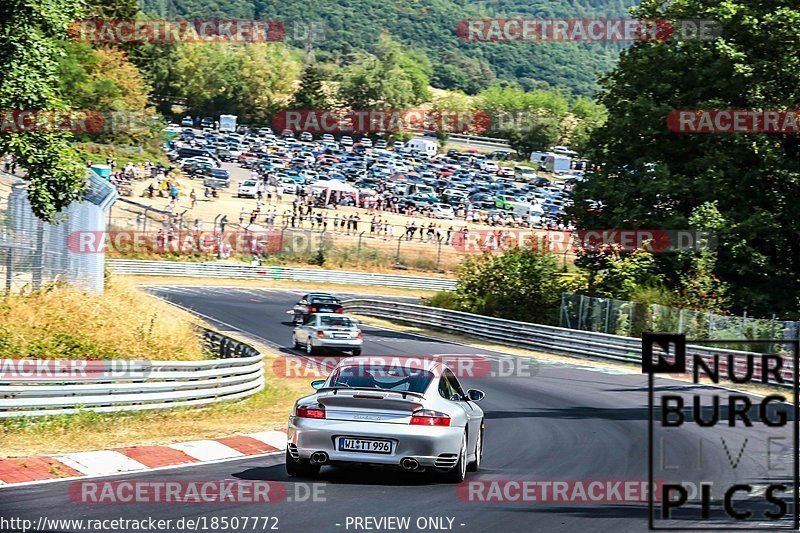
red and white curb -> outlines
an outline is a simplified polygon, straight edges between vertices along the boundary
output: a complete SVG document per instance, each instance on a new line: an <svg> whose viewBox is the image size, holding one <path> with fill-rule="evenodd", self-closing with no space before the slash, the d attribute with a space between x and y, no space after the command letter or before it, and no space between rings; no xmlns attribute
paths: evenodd
<svg viewBox="0 0 800 533"><path fill-rule="evenodd" d="M286 448L286 432L277 430L256 433L154 446L137 446L104 450L49 455L24 458L0 459L0 487L80 477L96 477L213 462L244 458L250 456L281 452Z"/></svg>

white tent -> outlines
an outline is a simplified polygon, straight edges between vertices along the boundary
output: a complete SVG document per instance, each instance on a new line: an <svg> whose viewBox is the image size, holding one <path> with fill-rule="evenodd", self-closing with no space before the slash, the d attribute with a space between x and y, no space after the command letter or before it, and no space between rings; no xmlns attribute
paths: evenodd
<svg viewBox="0 0 800 533"><path fill-rule="evenodd" d="M353 194L357 205L359 198L359 190L355 187L347 183L336 180L321 180L314 183L309 186L312 192L315 190L324 190L325 192L326 204L330 203L330 197L332 192L336 192Z"/></svg>

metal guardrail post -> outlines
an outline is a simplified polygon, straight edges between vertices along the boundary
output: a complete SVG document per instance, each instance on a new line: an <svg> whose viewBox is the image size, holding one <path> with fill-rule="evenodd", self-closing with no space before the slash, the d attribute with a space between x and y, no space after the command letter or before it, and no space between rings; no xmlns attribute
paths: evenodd
<svg viewBox="0 0 800 533"><path fill-rule="evenodd" d="M44 269L44 224L41 220L37 221L36 240L33 262L32 277L32 286L34 290L41 288L43 279Z"/></svg>
<svg viewBox="0 0 800 533"><path fill-rule="evenodd" d="M6 288L6 292L9 293L11 292L13 279L13 247L10 246L6 248L6 278L5 282Z"/></svg>
<svg viewBox="0 0 800 533"><path fill-rule="evenodd" d="M361 255L362 242L364 231L363 231L359 233L359 235L357 247L357 261L360 261Z"/></svg>
<svg viewBox="0 0 800 533"><path fill-rule="evenodd" d="M396 265L400 265L400 258L401 248L402 236L398 237L397 248L395 262Z"/></svg>

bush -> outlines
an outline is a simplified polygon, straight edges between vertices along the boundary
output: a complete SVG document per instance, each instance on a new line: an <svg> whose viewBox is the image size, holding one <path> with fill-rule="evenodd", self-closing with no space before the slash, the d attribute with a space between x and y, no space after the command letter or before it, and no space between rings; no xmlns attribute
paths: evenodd
<svg viewBox="0 0 800 533"><path fill-rule="evenodd" d="M451 303L456 302L461 310L501 318L547 324L556 324L563 285L559 272L557 259L551 254L534 248L513 250L500 255L487 253L465 259L457 270L457 285L454 297L441 296L439 301Z"/></svg>
<svg viewBox="0 0 800 533"><path fill-rule="evenodd" d="M452 291L440 291L431 296L425 303L430 306L440 308L461 311L463 310L457 294Z"/></svg>

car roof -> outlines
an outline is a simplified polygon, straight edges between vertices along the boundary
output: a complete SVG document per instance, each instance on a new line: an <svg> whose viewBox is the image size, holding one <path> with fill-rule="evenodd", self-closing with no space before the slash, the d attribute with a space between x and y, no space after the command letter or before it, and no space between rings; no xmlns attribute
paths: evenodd
<svg viewBox="0 0 800 533"><path fill-rule="evenodd" d="M348 357L340 360L336 367L351 365L377 365L384 361L386 366L392 366L396 365L396 361L400 363L406 368L432 371L440 375L443 370L448 367L441 362L434 359L422 357L390 356L383 357L367 356L359 356L357 357Z"/></svg>

